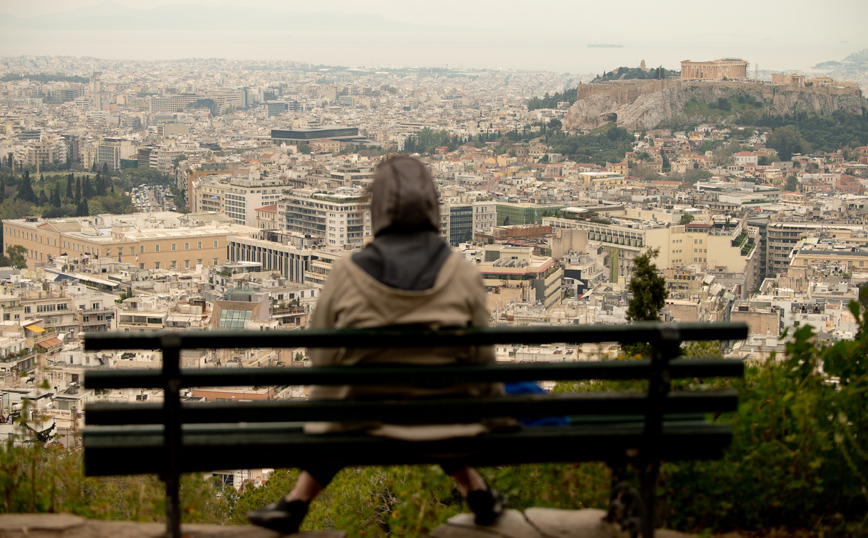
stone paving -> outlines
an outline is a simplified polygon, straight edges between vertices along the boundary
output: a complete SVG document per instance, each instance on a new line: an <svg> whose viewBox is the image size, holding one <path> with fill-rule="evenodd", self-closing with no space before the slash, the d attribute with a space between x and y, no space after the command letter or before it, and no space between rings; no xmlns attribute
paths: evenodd
<svg viewBox="0 0 868 538"><path fill-rule="evenodd" d="M430 538L627 538L626 533L621 532L614 526L603 521L604 511L591 509L574 511L542 508L530 508L523 513L515 510L507 510L494 525L486 527L474 526L472 514L461 514L454 516L431 532ZM165 538L165 525L160 523L143 523L108 521L92 521L81 517L62 514L12 514L0 516L0 538ZM182 530L186 538L279 538L279 533L250 526L184 525ZM347 538L345 531L309 531L294 535L300 538ZM656 530L655 538L690 538L690 535L668 530Z"/></svg>

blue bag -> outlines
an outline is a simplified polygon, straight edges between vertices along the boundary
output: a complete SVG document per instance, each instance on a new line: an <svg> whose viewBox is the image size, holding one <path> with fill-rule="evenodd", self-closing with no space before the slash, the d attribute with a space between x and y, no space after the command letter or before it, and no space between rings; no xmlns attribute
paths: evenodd
<svg viewBox="0 0 868 538"><path fill-rule="evenodd" d="M543 394L546 392L539 385L533 382L514 382L512 383L504 383L504 390L507 395L520 394ZM560 417L549 417L526 419L516 419L522 424L528 427L547 426L565 426L570 424L570 420L568 416Z"/></svg>

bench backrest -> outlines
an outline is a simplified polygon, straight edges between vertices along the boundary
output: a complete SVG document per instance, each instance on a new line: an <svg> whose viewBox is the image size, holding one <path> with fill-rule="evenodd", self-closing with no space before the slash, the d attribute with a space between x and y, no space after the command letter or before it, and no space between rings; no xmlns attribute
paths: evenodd
<svg viewBox="0 0 868 538"><path fill-rule="evenodd" d="M85 348L90 351L113 349L162 349L164 358L161 370L135 371L96 371L88 373L83 381L88 389L161 388L167 390L165 404L101 404L87 406L86 418L88 425L165 424L167 412L180 389L192 387L221 387L285 385L408 385L424 387L448 386L463 383L537 381L639 379L650 380L648 394L579 394L549 398L527 395L503 399L441 401L436 412L430 412L430 402L357 402L350 406L328 402L265 402L194 404L184 405L184 423L357 420L379 420L397 423L458 422L505 416L528 418L557 415L660 415L664 414L731 411L735 399L717 392L668 394L671 379L742 376L744 368L740 361L678 358L681 341L742 339L747 335L745 324L640 324L628 326L579 326L427 330L400 328L361 330L313 330L256 333L244 332L192 332L135 335L117 334L86 335ZM650 341L655 351L652 359L584 362L443 366L422 368L410 366L366 367L180 369L177 362L181 349L259 347L388 347L413 348L505 344L543 344L556 342L579 343L602 342L634 343Z"/></svg>

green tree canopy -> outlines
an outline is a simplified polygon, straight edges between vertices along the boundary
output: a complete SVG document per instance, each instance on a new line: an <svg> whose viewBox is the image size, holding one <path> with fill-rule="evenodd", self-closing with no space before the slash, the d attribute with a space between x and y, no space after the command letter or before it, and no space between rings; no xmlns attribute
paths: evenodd
<svg viewBox="0 0 868 538"><path fill-rule="evenodd" d="M658 268L650 261L659 254L659 249L651 249L633 260L633 274L629 286L629 290L632 295L627 312L628 321L659 321L659 314L665 305L668 294L664 277L658 273Z"/></svg>
<svg viewBox="0 0 868 538"><path fill-rule="evenodd" d="M26 248L21 245L10 245L6 250L6 255L0 255L0 266L11 266L19 269L23 269L27 267L27 262L25 256Z"/></svg>
<svg viewBox="0 0 868 538"><path fill-rule="evenodd" d="M811 149L809 144L804 139L798 129L791 124L775 129L767 139L768 146L777 150L782 161L789 161L794 153L809 153Z"/></svg>

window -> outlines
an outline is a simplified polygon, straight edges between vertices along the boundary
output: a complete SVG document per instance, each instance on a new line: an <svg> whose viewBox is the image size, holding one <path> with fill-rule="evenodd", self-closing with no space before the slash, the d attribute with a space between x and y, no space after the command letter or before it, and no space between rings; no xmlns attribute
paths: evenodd
<svg viewBox="0 0 868 538"><path fill-rule="evenodd" d="M213 248L219 248L218 245L218 240L214 240L213 243Z"/></svg>
<svg viewBox="0 0 868 538"><path fill-rule="evenodd" d="M135 254L134 250L136 249L133 247L129 247L129 252L130 256L134 255Z"/></svg>
<svg viewBox="0 0 868 538"><path fill-rule="evenodd" d="M203 265L203 259L197 259L197 265Z"/></svg>
<svg viewBox="0 0 868 538"><path fill-rule="evenodd" d="M144 245L140 245L140 253L144 253L145 251L145 247Z"/></svg>
<svg viewBox="0 0 868 538"><path fill-rule="evenodd" d="M203 244L202 241L198 241L197 244L197 249L201 249L203 248Z"/></svg>
<svg viewBox="0 0 868 538"><path fill-rule="evenodd" d="M155 269L160 269L160 262L155 262Z"/></svg>
<svg viewBox="0 0 868 538"><path fill-rule="evenodd" d="M111 257L111 250L110 248L106 248L106 257Z"/></svg>
<svg viewBox="0 0 868 538"><path fill-rule="evenodd" d="M176 251L176 243L171 243L171 251Z"/></svg>
<svg viewBox="0 0 868 538"><path fill-rule="evenodd" d="M189 242L185 242L184 245L184 250L189 250L190 248L190 244Z"/></svg>
<svg viewBox="0 0 868 538"><path fill-rule="evenodd" d="M145 265L144 263L140 263L139 266L139 268L143 270L145 269Z"/></svg>
<svg viewBox="0 0 868 538"><path fill-rule="evenodd" d="M185 269L189 269L190 267L190 260L188 259L186 260L184 260L184 265Z"/></svg>
<svg viewBox="0 0 868 538"><path fill-rule="evenodd" d="M170 263L170 268L172 269L176 269L177 267L177 262L174 260L173 259Z"/></svg>
<svg viewBox="0 0 868 538"><path fill-rule="evenodd" d="M160 252L160 246L161 245L157 244L155 246L155 252Z"/></svg>
<svg viewBox="0 0 868 538"><path fill-rule="evenodd" d="M213 258L213 266L217 266L219 264L218 259L219 258Z"/></svg>

